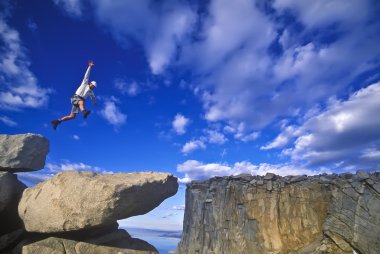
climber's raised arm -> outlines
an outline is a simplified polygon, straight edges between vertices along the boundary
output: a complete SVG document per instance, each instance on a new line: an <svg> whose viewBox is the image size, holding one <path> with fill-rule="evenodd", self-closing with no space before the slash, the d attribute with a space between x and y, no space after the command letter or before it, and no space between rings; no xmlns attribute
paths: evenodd
<svg viewBox="0 0 380 254"><path fill-rule="evenodd" d="M94 62L91 60L89 60L88 63L88 67L83 80L81 84L81 85L89 83L88 82L88 81L90 73L92 66L94 66Z"/></svg>

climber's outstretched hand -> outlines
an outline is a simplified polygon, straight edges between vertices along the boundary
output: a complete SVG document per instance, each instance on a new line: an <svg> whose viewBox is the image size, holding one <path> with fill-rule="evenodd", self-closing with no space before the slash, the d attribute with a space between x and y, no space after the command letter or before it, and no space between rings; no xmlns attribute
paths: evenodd
<svg viewBox="0 0 380 254"><path fill-rule="evenodd" d="M89 60L88 63L88 65L92 67L93 66L95 65L93 61L91 60Z"/></svg>

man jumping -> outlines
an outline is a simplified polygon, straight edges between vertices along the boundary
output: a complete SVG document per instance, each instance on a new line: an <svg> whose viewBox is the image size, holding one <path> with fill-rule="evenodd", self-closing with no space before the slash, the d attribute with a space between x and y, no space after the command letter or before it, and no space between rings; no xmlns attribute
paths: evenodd
<svg viewBox="0 0 380 254"><path fill-rule="evenodd" d="M96 101L95 96L92 90L96 87L96 82L92 80L89 84L88 81L89 75L91 69L94 65L93 61L90 60L88 63L88 67L83 80L81 84L74 94L71 98L72 109L71 110L71 114L63 117L62 118L51 121L54 131L61 122L69 120L74 119L79 112L79 109L82 113L84 118L86 119L91 112L90 110L86 110L84 107L84 102L87 97L90 96L93 104L96 105Z"/></svg>

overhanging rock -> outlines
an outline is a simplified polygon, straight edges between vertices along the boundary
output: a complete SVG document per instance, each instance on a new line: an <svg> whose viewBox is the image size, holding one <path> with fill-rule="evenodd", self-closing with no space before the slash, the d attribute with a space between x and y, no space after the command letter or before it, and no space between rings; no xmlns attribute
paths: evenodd
<svg viewBox="0 0 380 254"><path fill-rule="evenodd" d="M72 231L89 228L114 222L118 220L147 213L156 207L163 201L177 192L178 188L177 178L170 174L164 173L145 172L137 173L103 174L98 174L90 172L77 172L71 171L58 174L52 178L24 191L18 210L20 216L24 222L26 230L30 232L37 232L46 233Z"/></svg>

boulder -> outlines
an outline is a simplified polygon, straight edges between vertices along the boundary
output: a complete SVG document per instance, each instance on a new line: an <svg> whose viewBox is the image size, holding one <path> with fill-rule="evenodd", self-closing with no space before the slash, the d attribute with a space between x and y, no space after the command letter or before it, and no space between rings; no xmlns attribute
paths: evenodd
<svg viewBox="0 0 380 254"><path fill-rule="evenodd" d="M270 173L268 172L264 177L263 179L266 180L270 180L275 179L276 175L274 173Z"/></svg>
<svg viewBox="0 0 380 254"><path fill-rule="evenodd" d="M72 231L90 228L101 225L109 224L117 220L147 213L156 207L163 201L177 192L178 186L177 178L170 174L149 172L133 173L105 174L98 174L90 172L81 172L69 171L57 174L52 178L37 185L25 190L21 199L18 209L19 214L23 221L28 232L37 232L46 233Z"/></svg>
<svg viewBox="0 0 380 254"><path fill-rule="evenodd" d="M0 172L0 231L0 235L8 233L22 227L22 222L18 215L17 209L19 201L23 192L26 187L23 183L18 180L16 175L8 172Z"/></svg>
<svg viewBox="0 0 380 254"><path fill-rule="evenodd" d="M16 135L0 135L0 171L18 172L39 170L43 168L45 164L45 160L46 156L49 151L49 141L41 135L31 134L18 134Z"/></svg>

